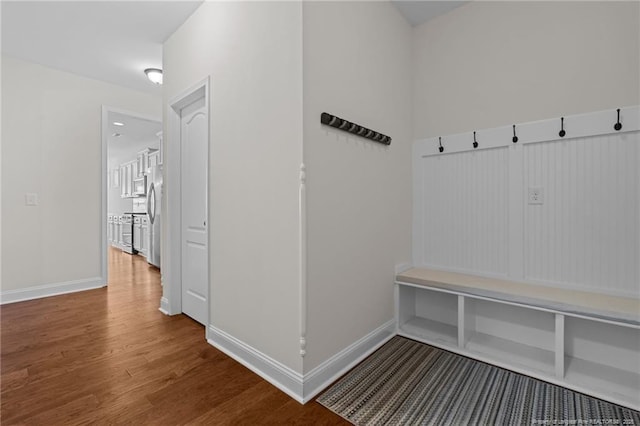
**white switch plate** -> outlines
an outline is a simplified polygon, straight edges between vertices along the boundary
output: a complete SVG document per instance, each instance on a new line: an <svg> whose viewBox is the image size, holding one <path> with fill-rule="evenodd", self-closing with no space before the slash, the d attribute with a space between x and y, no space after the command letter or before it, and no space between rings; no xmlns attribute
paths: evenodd
<svg viewBox="0 0 640 426"><path fill-rule="evenodd" d="M25 204L28 206L37 206L38 204L38 194L36 193L26 193L25 196Z"/></svg>
<svg viewBox="0 0 640 426"><path fill-rule="evenodd" d="M544 192L542 187L529 187L528 190L528 204L543 204L544 202Z"/></svg>

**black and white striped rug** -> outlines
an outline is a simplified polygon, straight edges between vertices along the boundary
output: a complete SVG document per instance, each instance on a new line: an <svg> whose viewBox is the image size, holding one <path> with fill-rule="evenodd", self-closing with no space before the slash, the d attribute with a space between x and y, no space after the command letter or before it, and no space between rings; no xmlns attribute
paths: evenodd
<svg viewBox="0 0 640 426"><path fill-rule="evenodd" d="M616 405L529 377L454 354L404 338L396 336L337 382L318 398L318 402L355 425L591 425L640 425L640 412Z"/></svg>

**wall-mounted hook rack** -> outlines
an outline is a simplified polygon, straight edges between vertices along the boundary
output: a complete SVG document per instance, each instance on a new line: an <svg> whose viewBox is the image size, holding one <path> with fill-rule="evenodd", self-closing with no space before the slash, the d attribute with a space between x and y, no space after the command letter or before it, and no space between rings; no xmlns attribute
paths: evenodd
<svg viewBox="0 0 640 426"><path fill-rule="evenodd" d="M564 117L561 117L561 129L559 133L560 138L561 137L564 137L566 135L566 131L564 129Z"/></svg>
<svg viewBox="0 0 640 426"><path fill-rule="evenodd" d="M512 141L513 143L517 143L518 142L518 138L516 134L516 126L514 123L513 128L513 136Z"/></svg>
<svg viewBox="0 0 640 426"><path fill-rule="evenodd" d="M474 138L473 145L474 149L478 148L478 143L476 139L476 131L474 131L473 134L473 140Z"/></svg>
<svg viewBox="0 0 640 426"><path fill-rule="evenodd" d="M392 138L388 136L351 122L333 115L323 112L321 115L321 123L359 136L385 145L390 145Z"/></svg>
<svg viewBox="0 0 640 426"><path fill-rule="evenodd" d="M441 141L441 137L439 137L439 148L438 148L440 153L444 152L444 147L442 145Z"/></svg>

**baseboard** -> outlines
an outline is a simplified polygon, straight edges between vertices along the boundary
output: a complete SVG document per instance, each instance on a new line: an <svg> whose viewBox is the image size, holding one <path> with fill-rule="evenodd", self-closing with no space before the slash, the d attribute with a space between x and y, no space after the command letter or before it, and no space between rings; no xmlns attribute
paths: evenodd
<svg viewBox="0 0 640 426"><path fill-rule="evenodd" d="M169 310L169 302L167 298L165 297L161 297L159 311L166 315L170 315Z"/></svg>
<svg viewBox="0 0 640 426"><path fill-rule="evenodd" d="M303 404L311 400L333 382L380 347L395 335L395 320L390 320L378 328L333 356L303 376L243 342L209 324L207 340L210 344L220 350L284 392L297 401Z"/></svg>
<svg viewBox="0 0 640 426"><path fill-rule="evenodd" d="M106 286L106 280L100 277L95 277L87 279L63 282L29 287L20 289L0 291L0 305L36 299L88 290L100 288Z"/></svg>
<svg viewBox="0 0 640 426"><path fill-rule="evenodd" d="M390 320L330 358L304 375L303 386L303 403L310 401L332 383L359 363L388 341L396 334L395 325L395 320Z"/></svg>
<svg viewBox="0 0 640 426"><path fill-rule="evenodd" d="M298 402L303 403L303 379L302 375L257 350L216 327L209 325L208 340L209 344L217 348L284 392Z"/></svg>

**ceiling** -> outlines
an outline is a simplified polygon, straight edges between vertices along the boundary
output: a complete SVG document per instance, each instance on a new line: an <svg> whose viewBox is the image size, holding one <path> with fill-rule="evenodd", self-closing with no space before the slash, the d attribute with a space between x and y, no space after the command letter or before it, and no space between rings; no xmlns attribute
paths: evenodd
<svg viewBox="0 0 640 426"><path fill-rule="evenodd" d="M1 0L0 4L1 10L1 47L4 54L57 69L161 96L161 88L148 81L143 73L144 68L162 68L162 44L201 4L202 0L147 1L143 0L109 1L15 1ZM468 2L460 1L406 1L392 0L394 5L413 26L418 25Z"/></svg>
<svg viewBox="0 0 640 426"><path fill-rule="evenodd" d="M195 10L203 1L13 1L1 0L1 45L3 54L50 67L154 94L161 95L161 88L148 81L142 70L146 68L162 68L162 44Z"/></svg>
<svg viewBox="0 0 640 426"><path fill-rule="evenodd" d="M135 153L149 147L153 147L157 148L159 144L157 133L162 130L162 124L156 121L148 120L112 111L108 112L108 157L121 160L132 159ZM112 123L117 122L124 124L123 126L117 126ZM119 136L113 135L118 134Z"/></svg>

